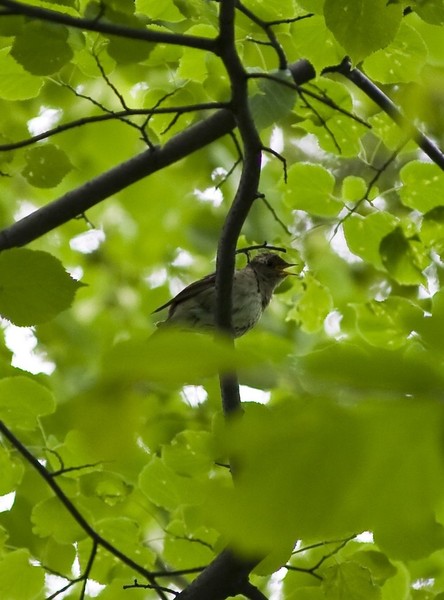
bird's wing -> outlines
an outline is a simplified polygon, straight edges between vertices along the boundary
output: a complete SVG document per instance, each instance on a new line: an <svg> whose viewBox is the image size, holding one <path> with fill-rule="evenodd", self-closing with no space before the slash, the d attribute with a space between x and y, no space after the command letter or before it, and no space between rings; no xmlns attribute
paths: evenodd
<svg viewBox="0 0 444 600"><path fill-rule="evenodd" d="M215 283L215 273L213 273L189 285L180 292L173 298L161 306L154 310L152 314L156 313L168 307L174 307L182 302L187 300L192 297L212 287Z"/></svg>

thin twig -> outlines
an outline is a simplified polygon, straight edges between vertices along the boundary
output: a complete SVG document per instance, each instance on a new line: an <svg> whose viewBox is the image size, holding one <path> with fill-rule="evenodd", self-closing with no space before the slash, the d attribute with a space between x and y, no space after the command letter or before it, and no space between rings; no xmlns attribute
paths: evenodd
<svg viewBox="0 0 444 600"><path fill-rule="evenodd" d="M37 472L52 490L58 499L88 536L95 544L100 546L138 573L144 576L152 585L156 585L155 579L149 571L134 561L105 539L96 531L79 511L54 479L51 474L39 461L20 441L10 430L3 421L0 421L0 432ZM165 596L158 594L162 600L166 600Z"/></svg>
<svg viewBox="0 0 444 600"><path fill-rule="evenodd" d="M226 103L209 102L186 106L180 106L164 108L140 109L131 109L113 112L109 111L105 114L86 117L58 126L52 129L24 140L7 144L0 145L0 152L13 150L32 145L37 142L55 135L84 125L112 120L122 120L122 117L148 115L149 118L157 114L166 114L183 113L221 109L228 107Z"/></svg>

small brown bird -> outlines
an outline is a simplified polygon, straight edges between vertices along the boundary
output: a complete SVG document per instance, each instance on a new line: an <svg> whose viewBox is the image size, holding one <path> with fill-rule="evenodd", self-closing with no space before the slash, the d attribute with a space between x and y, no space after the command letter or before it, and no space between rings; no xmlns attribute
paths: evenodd
<svg viewBox="0 0 444 600"><path fill-rule="evenodd" d="M255 257L243 268L234 272L232 299L232 324L234 336L240 337L252 328L258 321L271 299L274 289L290 274L284 270L294 265L283 260L279 255L269 252L262 252ZM169 323L190 328L196 328L204 330L215 330L215 303L216 297L215 272L189 285L172 299L154 311L156 313L169 306L169 311L167 320L159 324Z"/></svg>

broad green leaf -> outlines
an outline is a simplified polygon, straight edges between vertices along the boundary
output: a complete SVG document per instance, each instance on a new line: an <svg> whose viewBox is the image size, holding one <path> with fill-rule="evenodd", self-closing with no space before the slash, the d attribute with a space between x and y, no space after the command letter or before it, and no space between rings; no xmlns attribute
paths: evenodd
<svg viewBox="0 0 444 600"><path fill-rule="evenodd" d="M26 156L26 165L23 170L22 173L31 185L40 188L51 188L58 185L72 168L72 165L66 153L57 147L51 144L45 144L45 145L34 147L27 151Z"/></svg>
<svg viewBox="0 0 444 600"><path fill-rule="evenodd" d="M70 572L76 559L76 547L72 544L58 544L53 538L49 537L44 544L41 557L42 557L42 562L46 565L50 564L53 569L61 573L66 573Z"/></svg>
<svg viewBox="0 0 444 600"><path fill-rule="evenodd" d="M144 340L132 340L117 344L104 358L104 372L109 380L121 383L128 381L140 380L174 385L198 382L204 378L216 375L220 371L229 371L237 367L247 366L251 364L251 357L236 353L226 341L222 339L214 340L210 335L179 331L165 327L154 334L151 338Z"/></svg>
<svg viewBox="0 0 444 600"><path fill-rule="evenodd" d="M421 224L420 237L425 246L434 250L442 257L444 256L444 206L439 206L425 213Z"/></svg>
<svg viewBox="0 0 444 600"><path fill-rule="evenodd" d="M326 0L324 4L324 13L327 26L331 31L350 57L356 63L372 53L388 45L395 36L400 25L402 17L402 6L397 4L388 3L384 0Z"/></svg>
<svg viewBox="0 0 444 600"><path fill-rule="evenodd" d="M0 417L6 424L9 427L25 430L35 430L38 426L38 421L40 417L53 413L55 409L55 401L50 391L45 387L29 378L21 376L0 379Z"/></svg>
<svg viewBox="0 0 444 600"><path fill-rule="evenodd" d="M142 532L139 524L133 519L126 517L119 517L103 519L97 523L97 530L100 535L117 548L135 561L152 568L155 562L156 556L155 552L142 543Z"/></svg>
<svg viewBox="0 0 444 600"><path fill-rule="evenodd" d="M31 21L24 27L16 37L11 52L11 54L18 63L31 74L36 75L49 75L57 72L72 59L73 53L68 41L68 31L65 27L40 21Z"/></svg>
<svg viewBox="0 0 444 600"><path fill-rule="evenodd" d="M368 118L368 121L372 128L372 132L376 135L378 139L386 145L390 150L398 152L401 146L407 151L416 147L413 142L405 144L410 137L409 132L405 129L396 124L383 110Z"/></svg>
<svg viewBox="0 0 444 600"><path fill-rule="evenodd" d="M441 289L432 296L432 304L431 315L426 315L422 322L417 328L417 330L427 348L431 348L434 354L437 352L442 353L444 352L444 291Z"/></svg>
<svg viewBox="0 0 444 600"><path fill-rule="evenodd" d="M346 597L352 600L381 600L381 590L372 579L371 572L366 568L353 562L346 562L341 564L332 566L325 570L324 580L322 584L326 598L330 600L345 600Z"/></svg>
<svg viewBox="0 0 444 600"><path fill-rule="evenodd" d="M343 228L346 241L351 252L380 269L384 268L380 253L380 245L382 240L397 227L397 219L388 213L384 212L375 212L365 217L358 215L350 215L343 223Z"/></svg>
<svg viewBox="0 0 444 600"><path fill-rule="evenodd" d="M60 544L71 544L79 541L85 538L86 533L71 515L57 497L51 497L40 502L33 507L31 519L33 527L33 533L43 538L50 537ZM89 519L92 515L84 515Z"/></svg>
<svg viewBox="0 0 444 600"><path fill-rule="evenodd" d="M441 420L444 416L444 409L440 400L418 402L404 398L393 402L368 398L357 406L337 405L326 398L309 401L290 398L273 407L255 406L230 426L227 436L227 450L239 466L235 488L231 490L214 484L214 495L205 505L213 520L241 551L278 550L297 538L334 539L355 531L374 530L381 539L390 556L404 559L425 556L444 544L444 528L433 521L434 507L443 499L444 489L441 483L444 469L441 458ZM229 515L219 509L221 504L230 507Z"/></svg>
<svg viewBox="0 0 444 600"><path fill-rule="evenodd" d="M338 45L331 32L326 26L323 17L319 16L313 16L313 17L305 19L294 24L292 31L293 33L293 44L300 57L309 60L317 72L321 72L324 67L334 64L339 64L343 57L343 51ZM324 43L318 43L321 38ZM313 12L312 8L307 11Z"/></svg>
<svg viewBox="0 0 444 600"><path fill-rule="evenodd" d="M210 436L207 432L197 431L184 431L177 435L171 444L164 446L162 453L162 458L166 465L179 474L189 476L208 473L214 461L213 461L210 449Z"/></svg>
<svg viewBox="0 0 444 600"><path fill-rule="evenodd" d="M401 297L391 296L384 301L373 300L363 304L352 304L355 312L357 329L365 341L372 345L388 349L397 349L407 344L412 331L422 325L423 311L413 302Z"/></svg>
<svg viewBox="0 0 444 600"><path fill-rule="evenodd" d="M388 579L394 576L398 569L392 564L384 553L373 550L359 550L351 555L349 559L365 568L370 572L372 580L377 584L381 585Z"/></svg>
<svg viewBox="0 0 444 600"><path fill-rule="evenodd" d="M10 15L5 19L0 19L0 36L8 37L17 35L23 27L25 23L25 18L20 15Z"/></svg>
<svg viewBox="0 0 444 600"><path fill-rule="evenodd" d="M162 21L172 22L176 23L184 20L184 17L174 3L167 2L167 3L156 0L136 0L135 5L136 11L146 14L151 19L158 19Z"/></svg>
<svg viewBox="0 0 444 600"><path fill-rule="evenodd" d="M404 166L400 171L402 186L399 192L403 204L420 212L425 213L439 206L444 206L444 173L436 164L417 161L411 161Z"/></svg>
<svg viewBox="0 0 444 600"><path fill-rule="evenodd" d="M147 59L155 44L144 40L128 39L114 35L108 35L109 43L107 47L107 52L116 62L124 65L143 61ZM143 20L133 15L121 11L108 8L106 11L106 19L114 23L137 29L145 29ZM101 6L97 2L97 8L99 15L101 10Z"/></svg>
<svg viewBox="0 0 444 600"><path fill-rule="evenodd" d="M367 192L367 185L365 181L362 177L355 176L353 175L349 175L343 179L342 186L342 196L345 201L355 202L361 200L366 196Z"/></svg>
<svg viewBox="0 0 444 600"><path fill-rule="evenodd" d="M78 471L78 474L85 473L79 480L80 489L85 496L93 496L99 498L110 507L115 506L126 500L131 492L132 488L119 474L108 471L104 471L89 473L87 468Z"/></svg>
<svg viewBox="0 0 444 600"><path fill-rule="evenodd" d="M423 20L433 25L444 25L444 6L440 0L417 0L414 5L414 9Z"/></svg>
<svg viewBox="0 0 444 600"><path fill-rule="evenodd" d="M45 582L45 572L43 568L31 565L31 557L28 549L22 548L9 553L3 556L0 561L0 597L6 600L36 600L41 597Z"/></svg>
<svg viewBox="0 0 444 600"><path fill-rule="evenodd" d="M164 543L165 555L166 560L171 564L176 565L176 568L192 568L196 565L208 564L214 558L214 553L211 548L215 541L215 532L203 526L191 531L182 520L174 520L169 525Z"/></svg>
<svg viewBox="0 0 444 600"><path fill-rule="evenodd" d="M297 94L296 90L270 79L259 80L259 93L253 96L250 101L250 107L256 126L260 130L279 122L279 120L287 117L296 102ZM289 73L276 71L271 73L272 76L294 86L294 81Z"/></svg>
<svg viewBox="0 0 444 600"><path fill-rule="evenodd" d="M335 180L333 175L326 169L320 165L308 163L298 163L291 166L288 171L288 178L287 185L282 188L287 205L294 209L304 210L309 214L326 217L332 217L337 215L344 205L334 197L334 188Z"/></svg>
<svg viewBox="0 0 444 600"><path fill-rule="evenodd" d="M416 81L419 77L427 57L427 49L423 40L416 30L402 22L398 32L392 43L384 49L376 52L364 60L364 68L369 77L377 81L384 83L392 83Z"/></svg>
<svg viewBox="0 0 444 600"><path fill-rule="evenodd" d="M15 490L16 487L20 482L23 476L24 470L23 464L19 458L12 455L10 453L6 448L0 446L0 471L2 476L0 480L0 496L7 494ZM1 405L1 398L0 400L0 407Z"/></svg>
<svg viewBox="0 0 444 600"><path fill-rule="evenodd" d="M382 347L371 347L358 340L354 343L333 343L309 353L295 360L294 376L300 385L316 394L328 392L337 394L346 388L357 400L368 394L392 397L411 396L420 399L424 397L441 397L441 390L444 384L444 378L441 359L427 351L420 345L412 345L395 350L388 350ZM423 321L421 332L425 326Z"/></svg>
<svg viewBox="0 0 444 600"><path fill-rule="evenodd" d="M28 326L47 321L53 318L60 312L70 307L76 291L82 284L72 279L64 269L62 265L56 258L49 254L41 251L33 251L26 249L12 249L4 251L0 254L0 314L18 326Z"/></svg>
<svg viewBox="0 0 444 600"><path fill-rule="evenodd" d="M400 227L398 227L383 238L380 245L380 251L382 262L390 274L396 281L402 285L419 285L425 283L425 279L417 257L421 254L421 248L415 248L415 241L407 240Z"/></svg>
<svg viewBox="0 0 444 600"><path fill-rule="evenodd" d="M6 47L0 50L0 77L1 81L0 92L0 97L9 101L24 100L37 97L43 84L42 78L34 76L29 73L10 56Z"/></svg>
<svg viewBox="0 0 444 600"><path fill-rule="evenodd" d="M345 156L355 156L360 150L360 140L367 128L353 117L353 104L350 92L344 84L321 77L316 83L316 88L313 90L317 98L302 93L305 103L300 103L295 111L306 119L297 123L297 128L301 127L310 133L315 134L321 147L328 152Z"/></svg>
<svg viewBox="0 0 444 600"><path fill-rule="evenodd" d="M153 457L149 463L145 466L140 475L139 480L139 484L142 491L155 505L165 508L169 510L173 510L181 504L198 504L202 502L204 498L203 493L203 486L201 482L195 478L191 477L185 477L178 474L161 459Z"/></svg>
<svg viewBox="0 0 444 600"><path fill-rule="evenodd" d="M302 283L303 292L292 309L287 313L287 320L296 320L301 326L302 330L312 334L321 328L326 317L333 307L333 301L329 290L310 274L306 274Z"/></svg>
<svg viewBox="0 0 444 600"><path fill-rule="evenodd" d="M177 76L186 80L188 79L201 84L205 81L208 75L208 69L207 65L209 58L206 54L201 51L191 48L184 48L179 63L179 67L177 71ZM196 35L211 38L215 38L217 35L217 30L209 24L200 24L194 26L187 30L187 34L192 35Z"/></svg>

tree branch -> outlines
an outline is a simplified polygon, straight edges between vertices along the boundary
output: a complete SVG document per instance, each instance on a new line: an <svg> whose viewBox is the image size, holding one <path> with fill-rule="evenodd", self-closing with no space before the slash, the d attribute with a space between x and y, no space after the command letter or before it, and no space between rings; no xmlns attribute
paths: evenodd
<svg viewBox="0 0 444 600"><path fill-rule="evenodd" d="M130 26L120 25L98 19L91 19L79 17L74 17L70 15L49 9L27 4L13 0L0 0L0 5L15 11L15 14L19 14L49 22L56 23L79 29L91 31L109 35L114 35L133 40L140 40L150 42L184 46L208 51L215 52L217 47L215 39L197 36L170 33L129 27Z"/></svg>
<svg viewBox="0 0 444 600"><path fill-rule="evenodd" d="M208 110L221 109L226 107L226 103L212 102L200 103L193 105L170 107L160 107L149 109L128 109L117 111L108 111L104 114L81 118L58 126L26 139L6 144L0 144L0 152L9 151L26 147L40 141L80 126L112 120L120 120L125 117L136 116L151 116L161 114L180 114Z"/></svg>
<svg viewBox="0 0 444 600"><path fill-rule="evenodd" d="M355 68L351 68L351 61L347 58L339 66L324 69L324 72L338 72L352 82L370 98L395 122L412 138L429 158L444 170L444 153L408 119L403 114L400 110L384 92L379 88L359 70Z"/></svg>
<svg viewBox="0 0 444 600"><path fill-rule="evenodd" d="M235 126L235 119L230 111L222 109L173 137L161 148L149 149L78 187L6 228L0 231L0 250L24 245L40 237L55 228L82 214L100 202L132 184L204 147L232 131ZM307 61L303 60L293 64L290 68L294 78L299 83L307 81L314 76L314 70Z"/></svg>
<svg viewBox="0 0 444 600"><path fill-rule="evenodd" d="M258 561L241 561L229 550L225 550L215 558L212 563L177 596L177 600L223 600L230 596L234 596L243 591L248 584L248 575Z"/></svg>
<svg viewBox="0 0 444 600"><path fill-rule="evenodd" d="M117 558L136 572L143 576L155 587L157 582L151 573L115 547L98 533L94 529L77 509L52 476L52 475L39 461L20 441L10 430L3 421L0 421L0 432L10 443L39 474L46 483L51 489L59 500L83 530L93 542L93 551L91 554L91 561L95 555L95 550L96 546L100 546ZM167 600L164 594L159 592L159 597L163 600Z"/></svg>

